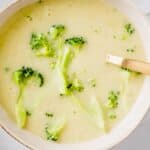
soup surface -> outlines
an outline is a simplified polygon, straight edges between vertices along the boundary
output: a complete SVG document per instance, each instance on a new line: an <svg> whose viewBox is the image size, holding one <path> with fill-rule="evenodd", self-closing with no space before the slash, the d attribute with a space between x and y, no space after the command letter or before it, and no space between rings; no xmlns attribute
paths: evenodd
<svg viewBox="0 0 150 150"><path fill-rule="evenodd" d="M120 12L102 0L41 0L20 10L15 14L1 27L0 36L0 105L6 110L13 121L21 127L48 140L52 140L61 143L75 143L93 139L108 133L125 117L130 110L137 97L143 82L143 76L136 72L108 64L105 61L107 54L112 54L130 58L144 59L144 53L142 44L138 32L132 23ZM40 88L38 85L40 82Z"/></svg>

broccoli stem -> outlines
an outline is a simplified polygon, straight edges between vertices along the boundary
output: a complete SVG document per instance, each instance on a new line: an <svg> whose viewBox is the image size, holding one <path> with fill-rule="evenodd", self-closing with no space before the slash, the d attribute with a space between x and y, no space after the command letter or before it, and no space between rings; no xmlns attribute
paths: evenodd
<svg viewBox="0 0 150 150"><path fill-rule="evenodd" d="M90 113L92 117L96 122L97 126L105 132L106 130L105 124L105 120L103 108L100 102L99 103L96 97L93 97L92 100L91 109Z"/></svg>
<svg viewBox="0 0 150 150"><path fill-rule="evenodd" d="M59 65L58 69L59 67L59 73L61 78L62 84L63 88L62 86L61 92L62 94L67 95L69 94L69 92L67 88L68 84L68 79L67 72L69 64L72 54L71 50L68 46L67 48L65 48L63 56L61 55L63 54L60 55L58 65Z"/></svg>
<svg viewBox="0 0 150 150"><path fill-rule="evenodd" d="M20 128L23 128L25 126L26 118L27 118L26 111L23 105L23 98L22 100L23 91L24 87L22 86L20 86L19 91L19 93L16 105L15 106L15 110L17 123Z"/></svg>

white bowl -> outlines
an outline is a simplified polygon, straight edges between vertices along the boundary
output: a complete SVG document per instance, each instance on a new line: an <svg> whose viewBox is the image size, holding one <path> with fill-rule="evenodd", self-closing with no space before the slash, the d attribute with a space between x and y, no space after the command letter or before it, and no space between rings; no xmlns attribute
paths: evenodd
<svg viewBox="0 0 150 150"><path fill-rule="evenodd" d="M146 77L144 81L144 83L140 93L132 109L128 114L115 129L113 129L111 133L102 137L93 140L88 142L86 142L79 144L57 144L52 142L48 142L43 140L39 137L37 137L28 132L24 130L19 129L9 118L6 113L1 107L0 110L0 126L10 135L18 141L29 148L34 149L45 150L49 149L56 150L94 150L107 149L117 144L129 135L136 127L140 122L148 110L150 106L150 99L149 101L150 93L150 78ZM135 24L140 34L144 46L147 59L148 60L150 60L150 29L148 24L143 14L140 13L133 4L126 0L104 0L107 1L124 13ZM3 24L8 17L15 12L21 8L29 4L30 3L37 1L38 0L14 0L12 3L0 12L0 24Z"/></svg>

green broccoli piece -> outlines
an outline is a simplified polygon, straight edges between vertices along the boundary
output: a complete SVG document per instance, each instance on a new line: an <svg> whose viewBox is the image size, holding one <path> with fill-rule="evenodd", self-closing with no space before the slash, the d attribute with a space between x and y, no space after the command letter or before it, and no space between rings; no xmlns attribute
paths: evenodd
<svg viewBox="0 0 150 150"><path fill-rule="evenodd" d="M42 34L40 34L32 33L30 43L30 45L36 56L40 56L53 57L54 55L54 51L51 46L49 41L46 35Z"/></svg>
<svg viewBox="0 0 150 150"><path fill-rule="evenodd" d="M49 125L45 127L45 132L47 140L50 140L55 141L59 140L60 135L65 126L66 121L64 120L66 119L61 119L63 120L60 120L56 122L52 125L50 127Z"/></svg>
<svg viewBox="0 0 150 150"><path fill-rule="evenodd" d="M15 106L15 112L17 123L20 128L23 128L25 125L27 117L27 114L25 109L22 103L22 97L18 98L18 101Z"/></svg>
<svg viewBox="0 0 150 150"><path fill-rule="evenodd" d="M25 86L28 80L32 77L34 77L34 79L36 79L39 86L41 87L44 83L44 79L42 74L36 71L29 67L25 67L23 66L22 68L18 70L13 73L13 78L16 84L18 84L20 86Z"/></svg>
<svg viewBox="0 0 150 150"><path fill-rule="evenodd" d="M76 77L72 82L68 83L67 88L70 92L79 91L77 92L82 92L84 89L83 85L80 80L79 81Z"/></svg>
<svg viewBox="0 0 150 150"><path fill-rule="evenodd" d="M134 26L133 28L132 24L129 23L124 26L124 27L126 31L129 35L132 35L135 31Z"/></svg>
<svg viewBox="0 0 150 150"><path fill-rule="evenodd" d="M127 23L129 24L125 24L124 27L124 31L121 37L122 40L126 40L130 38L132 34L133 35L135 31L135 28L131 25L133 24Z"/></svg>
<svg viewBox="0 0 150 150"><path fill-rule="evenodd" d="M116 91L118 92L110 91L108 97L108 107L113 108L111 109L116 109L118 106L118 100L120 93L121 92Z"/></svg>
<svg viewBox="0 0 150 150"><path fill-rule="evenodd" d="M81 48L86 42L83 37L73 37L65 40L65 44L67 44L74 48Z"/></svg>
<svg viewBox="0 0 150 150"><path fill-rule="evenodd" d="M63 34L65 30L65 26L63 25L54 25L51 27L50 28L49 32L48 32L52 39L55 39L61 36L63 35L61 34Z"/></svg>
<svg viewBox="0 0 150 150"><path fill-rule="evenodd" d="M91 107L91 111L87 112L93 116L91 118L95 120L93 121L96 121L97 126L105 132L106 130L105 121L103 107L102 106L98 101L96 97L93 97L92 100Z"/></svg>
<svg viewBox="0 0 150 150"><path fill-rule="evenodd" d="M62 91L61 89L62 94L69 95L67 94L71 92L68 90L72 88L67 88L70 87L70 83L68 73L68 68L77 51L79 51L82 47L84 45L85 41L82 37L74 37L72 38L66 39L65 42L65 46L63 52L60 54L58 62L59 73L62 81L62 87L63 85ZM71 85L72 87L72 82Z"/></svg>
<svg viewBox="0 0 150 150"><path fill-rule="evenodd" d="M16 119L19 126L19 127L23 128L25 125L26 120L27 116L27 114L22 102L23 100L22 98L23 92L27 84L28 80L33 79L31 78L35 79L40 87L43 86L44 82L44 79L41 73L38 72L29 67L22 67L21 69L17 70L13 73L13 79L15 83L19 86L19 93L15 109L16 111Z"/></svg>

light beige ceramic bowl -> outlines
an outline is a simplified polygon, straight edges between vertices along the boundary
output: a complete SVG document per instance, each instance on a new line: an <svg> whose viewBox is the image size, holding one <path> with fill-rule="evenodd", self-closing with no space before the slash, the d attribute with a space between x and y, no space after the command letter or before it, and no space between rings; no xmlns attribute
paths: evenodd
<svg viewBox="0 0 150 150"><path fill-rule="evenodd" d="M129 113L127 117L109 134L91 141L82 143L80 144L58 144L51 142L47 142L38 137L35 136L30 133L24 130L19 129L9 118L5 112L1 107L0 109L0 126L10 135L18 141L29 148L39 150L45 150L49 149L54 150L95 150L108 149L117 144L129 135L136 127L140 122L149 108L150 104L150 99L149 101L150 93L150 78L146 77L141 91L137 100L132 109ZM143 14L140 13L133 4L126 0L106 0L121 11L133 21L137 28L139 32L145 48L145 52L147 57L147 60L150 60L150 29ZM0 25L4 23L7 18L22 7L23 7L38 0L12 0L12 3L0 12Z"/></svg>

